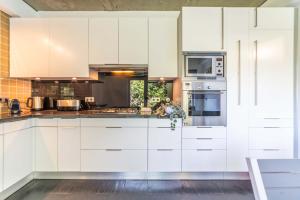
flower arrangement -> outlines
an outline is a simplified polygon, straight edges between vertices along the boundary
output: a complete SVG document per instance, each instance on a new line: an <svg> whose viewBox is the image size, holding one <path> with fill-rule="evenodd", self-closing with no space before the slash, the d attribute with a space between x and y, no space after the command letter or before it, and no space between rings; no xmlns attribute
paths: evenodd
<svg viewBox="0 0 300 200"><path fill-rule="evenodd" d="M182 118L185 119L186 117L186 115L184 111L180 105L176 104L169 99L171 98L166 98L165 100L160 102L153 107L154 113L160 117L169 117L171 121L171 129L175 129L176 127L177 120L178 118Z"/></svg>

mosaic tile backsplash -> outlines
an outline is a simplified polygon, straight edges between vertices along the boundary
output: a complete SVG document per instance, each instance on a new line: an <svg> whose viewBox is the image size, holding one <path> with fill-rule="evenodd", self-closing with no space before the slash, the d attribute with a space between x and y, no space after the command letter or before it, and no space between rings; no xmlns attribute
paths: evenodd
<svg viewBox="0 0 300 200"><path fill-rule="evenodd" d="M22 109L26 109L26 107L25 103L27 99L27 98L31 96L31 81L27 80L9 78L9 15L1 11L0 12L0 97L3 98L7 98L12 99L16 98L20 100ZM0 103L0 113L4 113L9 112L5 103Z"/></svg>

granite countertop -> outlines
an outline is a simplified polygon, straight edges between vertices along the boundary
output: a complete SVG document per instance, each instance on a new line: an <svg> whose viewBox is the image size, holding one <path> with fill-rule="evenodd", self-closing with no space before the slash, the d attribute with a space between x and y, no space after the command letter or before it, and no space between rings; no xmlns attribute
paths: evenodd
<svg viewBox="0 0 300 200"><path fill-rule="evenodd" d="M158 116L156 115L150 115L130 114L106 113L99 113L99 111L95 110L74 111L62 111L50 110L48 111L25 111L19 114L17 114L13 115L9 113L0 115L0 123L14 121L31 118L158 118Z"/></svg>

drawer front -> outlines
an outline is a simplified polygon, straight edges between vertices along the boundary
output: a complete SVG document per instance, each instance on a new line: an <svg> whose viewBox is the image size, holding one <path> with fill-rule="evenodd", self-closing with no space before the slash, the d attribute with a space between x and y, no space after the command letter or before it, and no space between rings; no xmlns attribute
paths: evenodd
<svg viewBox="0 0 300 200"><path fill-rule="evenodd" d="M81 171L86 172L147 172L147 150L109 150L111 151L103 150L81 150Z"/></svg>
<svg viewBox="0 0 300 200"><path fill-rule="evenodd" d="M250 118L249 123L249 127L292 127L294 126L294 122L292 118L275 118L269 117L271 118Z"/></svg>
<svg viewBox="0 0 300 200"><path fill-rule="evenodd" d="M155 128L160 127L171 127L171 120L169 119L149 119L149 127ZM182 127L182 119L177 119L176 126L176 128L181 127Z"/></svg>
<svg viewBox="0 0 300 200"><path fill-rule="evenodd" d="M224 150L183 150L182 153L182 171L185 172L216 172L225 171L226 169L226 151Z"/></svg>
<svg viewBox="0 0 300 200"><path fill-rule="evenodd" d="M174 130L173 130L170 128L149 128L149 149L180 149L181 147L181 128L177 128Z"/></svg>
<svg viewBox="0 0 300 200"><path fill-rule="evenodd" d="M80 119L78 118L76 119L59 119L58 122L58 126L63 127L79 127L80 125Z"/></svg>
<svg viewBox="0 0 300 200"><path fill-rule="evenodd" d="M293 157L293 150L289 150L275 149L267 149L263 150L249 150L249 156L250 158L265 159L292 159Z"/></svg>
<svg viewBox="0 0 300 200"><path fill-rule="evenodd" d="M27 129L31 127L32 127L32 120L30 119L26 119L28 120L19 120L21 121L10 122L4 123L3 132L6 133L14 132L20 130Z"/></svg>
<svg viewBox="0 0 300 200"><path fill-rule="evenodd" d="M85 118L81 119L81 126L86 127L147 127L148 123L147 119L141 119L133 118L135 119L116 118L101 118L103 119L95 118Z"/></svg>
<svg viewBox="0 0 300 200"><path fill-rule="evenodd" d="M291 128L250 128L249 131L249 149L293 149L293 129Z"/></svg>
<svg viewBox="0 0 300 200"><path fill-rule="evenodd" d="M149 150L148 155L148 170L151 172L180 172L181 170L181 150Z"/></svg>
<svg viewBox="0 0 300 200"><path fill-rule="evenodd" d="M35 126L40 127L56 127L58 124L58 120L57 118L49 119L37 118L39 119L35 119Z"/></svg>
<svg viewBox="0 0 300 200"><path fill-rule="evenodd" d="M197 139L192 138L190 139L183 139L182 142L182 148L185 149L189 149L193 150L198 149L226 149L226 141L225 139L211 138L195 138Z"/></svg>
<svg viewBox="0 0 300 200"><path fill-rule="evenodd" d="M81 149L147 149L147 128L111 128L89 127L81 127Z"/></svg>
<svg viewBox="0 0 300 200"><path fill-rule="evenodd" d="M183 138L226 138L226 127L183 127L182 132Z"/></svg>

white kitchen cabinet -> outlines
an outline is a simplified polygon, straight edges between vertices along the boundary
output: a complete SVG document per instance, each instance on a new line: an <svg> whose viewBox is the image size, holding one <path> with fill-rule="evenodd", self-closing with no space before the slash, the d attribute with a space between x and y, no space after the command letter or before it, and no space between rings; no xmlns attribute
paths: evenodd
<svg viewBox="0 0 300 200"><path fill-rule="evenodd" d="M148 153L148 171L151 172L181 172L181 150L167 149L158 149L154 150L149 150Z"/></svg>
<svg viewBox="0 0 300 200"><path fill-rule="evenodd" d="M177 17L150 17L149 20L149 63L148 74L150 78L156 78L163 77L174 78L178 77L177 52Z"/></svg>
<svg viewBox="0 0 300 200"><path fill-rule="evenodd" d="M205 126L201 127L191 126L186 126L182 128L182 138L222 138L226 139L226 127L219 126L213 127L209 127Z"/></svg>
<svg viewBox="0 0 300 200"><path fill-rule="evenodd" d="M81 150L81 165L83 173L84 172L147 172L147 150L134 150L112 149L105 150Z"/></svg>
<svg viewBox="0 0 300 200"><path fill-rule="evenodd" d="M250 9L250 29L288 29L293 30L294 28L295 8L287 8L289 7L281 8L259 7L261 8L254 8Z"/></svg>
<svg viewBox="0 0 300 200"><path fill-rule="evenodd" d="M185 172L216 172L225 171L226 169L226 150L201 149L197 149L195 150L182 150L182 171Z"/></svg>
<svg viewBox="0 0 300 200"><path fill-rule="evenodd" d="M49 28L47 19L39 18L11 18L10 21L10 77L48 77L49 53Z"/></svg>
<svg viewBox="0 0 300 200"><path fill-rule="evenodd" d="M89 64L93 65L94 64L118 64L119 60L118 55L119 46L118 42L119 40L119 36L118 17L101 17L96 18L90 18L89 21Z"/></svg>
<svg viewBox="0 0 300 200"><path fill-rule="evenodd" d="M200 148L209 149L226 149L226 139L220 138L187 138L189 139L184 138L182 141L182 149L196 149Z"/></svg>
<svg viewBox="0 0 300 200"><path fill-rule="evenodd" d="M146 119L128 118L82 118L81 121L81 126L84 127L93 127L112 128L146 128L148 125L148 120ZM168 121L170 125L170 120L168 120Z"/></svg>
<svg viewBox="0 0 300 200"><path fill-rule="evenodd" d="M265 128L250 128L249 131L249 149L284 149L288 149L292 151L294 150L293 146L294 141L293 132L293 128L268 127L263 127Z"/></svg>
<svg viewBox="0 0 300 200"><path fill-rule="evenodd" d="M148 64L148 18L144 17L119 17L119 64Z"/></svg>
<svg viewBox="0 0 300 200"><path fill-rule="evenodd" d="M88 31L88 18L49 18L50 44L49 69L49 77L89 77L88 54L89 56L88 47L89 42Z"/></svg>
<svg viewBox="0 0 300 200"><path fill-rule="evenodd" d="M71 171L80 171L80 127L59 127L58 130L58 171L62 171L66 172Z"/></svg>
<svg viewBox="0 0 300 200"><path fill-rule="evenodd" d="M176 128L174 129L162 127L163 128L149 128L148 133L149 131L148 138L148 148L151 149L181 149L181 128Z"/></svg>
<svg viewBox="0 0 300 200"><path fill-rule="evenodd" d="M249 94L249 49L249 25L248 21L249 17L249 8L224 8L224 23L225 27L224 32L225 45L227 52L227 127L227 163L228 171L247 171L246 158L248 155L248 116Z"/></svg>
<svg viewBox="0 0 300 200"><path fill-rule="evenodd" d="M182 50L187 52L192 51L196 52L219 51L224 51L223 40L223 17L222 8L218 7L183 7L182 10Z"/></svg>
<svg viewBox="0 0 300 200"><path fill-rule="evenodd" d="M131 128L109 127L105 128L95 127L81 127L81 148L84 149L147 149L147 128Z"/></svg>
<svg viewBox="0 0 300 200"><path fill-rule="evenodd" d="M48 172L57 171L58 169L58 132L57 127L36 127L35 138L35 147L36 171L41 171Z"/></svg>
<svg viewBox="0 0 300 200"><path fill-rule="evenodd" d="M250 65L249 69L251 70L249 74L250 78L250 86L249 90L250 94L249 108L250 116L250 123L254 125L251 121L257 121L257 119L262 119L266 120L276 118L282 119L286 118L293 119L294 79L294 38L293 40L294 33L293 31L285 30L254 30L250 32Z"/></svg>
<svg viewBox="0 0 300 200"><path fill-rule="evenodd" d="M29 128L5 134L4 135L4 189L6 189L19 181L29 175L33 170L33 129Z"/></svg>
<svg viewBox="0 0 300 200"><path fill-rule="evenodd" d="M2 135L0 135L0 192L2 192L4 184L3 183L4 175L3 171L4 173L4 136Z"/></svg>

